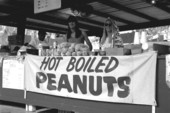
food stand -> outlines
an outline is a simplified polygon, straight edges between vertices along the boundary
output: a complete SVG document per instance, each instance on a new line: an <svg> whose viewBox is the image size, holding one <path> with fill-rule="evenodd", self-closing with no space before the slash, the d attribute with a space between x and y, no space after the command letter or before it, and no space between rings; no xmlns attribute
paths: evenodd
<svg viewBox="0 0 170 113"><path fill-rule="evenodd" d="M90 64L96 65L91 67L100 66L97 69L101 71L103 64L99 66L100 65L96 62L101 61L102 58L107 59L117 58L120 64L120 65L125 64L121 61L127 61L123 58L129 58L129 61L133 56L134 64L138 62L137 58L138 59L145 59L149 58L144 56L148 54L155 54L153 62L145 65L149 71L145 70L146 72L150 72L153 68L153 73L156 68L156 74L155 78L151 78L152 82L149 82L149 89L152 89L152 96L156 94L155 99L156 101L152 100L152 104L142 103L142 101L146 99L140 98L135 102L132 97L133 101L126 99L122 101L114 99L112 101L109 97L107 100L107 96L102 99L100 95L96 97L97 96L91 95L87 96L83 96L81 91L84 90L77 89L79 95L75 94L76 90L73 91L73 94L69 94L66 89L64 92L57 91L54 86L59 87L55 84L59 82L58 79L53 78L47 80L52 82L51 84L44 84L46 88L44 89L41 83L42 81L39 82L39 88L33 86L37 84L33 84L29 82L36 78L37 75L33 74L34 72L31 75L31 70L29 70L23 75L26 77L24 81L24 88L12 85L13 88L5 86L4 84L5 79L3 78L3 69L4 61L9 58L4 58L1 69L1 77L0 99L2 100L19 103L26 104L30 104L36 106L40 106L50 108L63 110L76 112L83 113L92 112L96 113L100 112L109 113L113 111L115 112L130 113L135 112L144 113L142 112L149 113L166 113L170 111L168 106L170 102L168 95L170 94L170 90L166 83L165 79L166 75L165 66L165 56L158 56L157 58L156 52L151 51L149 52L143 53L139 55L115 56L57 56L59 57L53 56L44 56L26 55L26 64L30 64L32 65L27 65L30 69L33 68L38 71L39 67L43 68L47 67L47 70L42 72L48 75L47 73L51 74L55 73L54 69L58 70L52 63L47 66L41 63L49 58L54 60L50 62L55 62L54 59L60 58L64 62L59 62L63 65L58 66L59 70L64 70L62 71L56 71L58 74L56 78L63 76L67 74L68 79L71 85L73 78L68 74L75 73L75 71L69 73L69 72L64 71L67 66L71 61L76 59L80 64L80 59L86 59L87 62L89 58L93 58L97 59L95 63ZM19 61L10 63L15 67L15 70L20 69L22 66L19 67L18 64L22 63L21 60L14 57L14 59L12 58L15 61ZM89 75L94 77L98 76L108 76L104 72L100 73L96 71ZM87 76L87 80L91 80L88 77L89 72L83 74L83 76ZM151 63L154 63L156 67L149 68ZM126 78L124 82L125 86L129 86ZM147 84L143 83L143 87L142 88L147 89ZM117 73L123 73L119 69L124 67L120 66ZM77 72L80 74L78 76L82 79L82 72ZM120 91L128 90L124 86ZM139 76L147 75L139 71L140 72ZM62 90L66 88L66 86L60 86ZM39 66L36 66L30 62L32 61ZM137 80L136 85L140 80L135 78L134 81ZM140 94L136 95L138 92L133 96L140 96ZM120 89L114 86L115 90ZM126 74L132 76L130 72ZM15 79L14 83L16 83L18 79ZM115 93L113 93L113 96L118 95ZM151 88L150 84L155 86ZM38 80L42 80L41 76ZM80 79L76 78L80 83ZM67 81L63 81L63 85ZM103 82L101 83L105 84L108 82ZM108 64L109 61L104 63ZM148 74L146 78L149 78ZM42 79L48 79L46 77ZM109 68L110 66L105 65ZM79 83L79 88L81 88L80 85ZM145 101L150 100L149 98ZM124 70L125 73L128 72ZM107 74L111 77L109 73ZM150 75L155 75L154 73ZM21 77L18 81L22 79ZM137 90L141 93L140 90ZM18 83L21 85L22 83ZM154 91L154 87L156 88ZM23 71L19 72L22 73ZM86 88L89 90L91 89ZM49 88L46 87L49 86ZM117 98L120 96L116 97Z"/></svg>
<svg viewBox="0 0 170 113"><path fill-rule="evenodd" d="M152 69L156 69L156 73L152 75L156 78L152 79L152 85L154 84L154 87L152 86L152 95L155 100L152 98L152 103L142 103L143 98L138 99L139 103L135 102L130 99L125 101L112 99L98 98L92 95L88 97L84 98L81 94L72 96L67 92L63 92L59 96L58 91L54 91L54 94L51 94L51 89L47 92L43 92L43 90L37 91L38 90L31 88L37 84L29 84L32 78L28 79L22 78L24 76L25 77L29 78L29 75L36 77L36 74L28 74L33 70L25 72L25 70L21 70L22 66L25 66L18 58L17 56L12 57L13 61L11 61L8 67L4 62L5 60L9 61L8 57L3 57L3 60L1 60L0 75L1 80L0 81L0 100L12 102L16 103L20 103L28 105L40 106L48 108L77 112L78 113L108 113L112 112L119 113L136 113L134 112L143 113L170 113L169 103L170 105L170 98L168 98L170 94L170 89L166 83L166 65L165 55L160 55L158 54L157 58L151 63L156 63ZM24 27L26 18L22 18L17 20L19 24L18 29L19 27L18 33L19 37L17 38L21 40L20 45L23 44L24 40L23 36L24 32ZM132 57L137 55L123 56L109 56L86 56L85 59L94 58L98 59L99 62L102 58L106 59L117 58L121 62L123 61L122 58ZM128 27L125 26L126 29L139 28L142 26L145 27L149 23L134 24L136 23L131 21L122 21L131 25ZM81 56L74 57L63 56L61 57L66 63L64 64L65 68L67 63L68 64L69 58L75 58L76 60L84 58ZM143 14L142 16L152 20L150 26L154 26L158 25L156 20ZM37 59L39 65L41 64L39 60L46 57L40 57L32 58L35 56L31 56L31 59ZM4 64L5 64L7 71L11 70L10 74L4 74ZM56 20L56 18L49 19L51 17L46 15L48 18L45 17L43 20ZM21 79L16 78L12 79L6 79L13 75L14 75ZM161 25L169 23L169 19L164 22L163 20ZM99 76L97 72L94 72L92 77ZM125 86L129 86L128 81L123 82ZM99 12L95 14L105 15L105 13ZM60 21L58 22L65 25L65 21ZM10 81L12 84L5 84L5 80L6 82ZM51 83L50 88L55 88L53 83L52 85ZM124 91L128 87L122 87L123 90L119 91ZM138 49L137 52L135 50L134 53L142 52ZM100 76L108 76L105 74L101 74L100 72ZM144 69L141 73L141 77L145 71ZM31 66L36 66L31 61ZM135 83L141 82L140 79L134 79L139 81ZM15 73L15 70L17 70L21 73ZM21 67L17 67L19 63L20 64L21 62ZM117 72L123 73L122 69ZM49 79L53 82L56 83L53 79ZM165 49L169 52L169 47ZM125 73L130 75L133 73L126 73L126 70ZM18 15L22 15L22 13L17 13ZM22 76L23 71L25 73L27 73ZM129 13L134 11L128 10ZM124 18L131 17L132 16L127 16ZM122 62L122 66L120 69L124 67ZM141 89L145 89L144 85ZM140 94L133 96L141 96ZM38 65L36 69L38 70L39 66ZM50 68L47 72L50 73ZM84 73L89 76L89 73ZM120 6L116 4L117 8ZM40 15L41 20L43 16ZM123 20L118 18L117 18L117 20ZM151 86L148 84L147 88ZM126 7L121 9L127 9ZM160 18L159 16L154 18ZM141 20L138 17L137 20ZM133 25L135 27L129 27ZM28 63L31 60L27 60ZM146 68L150 70L150 67ZM111 5L112 3L107 2ZM123 84L121 82L120 86ZM94 32L94 29L91 31ZM139 90L138 94L141 91ZM53 21L54 23L57 21ZM144 53L140 55L144 55ZM54 59L56 58L50 57ZM126 62L127 60L123 60ZM46 72L44 75L46 76ZM142 13L138 14L141 15ZM109 15L112 17L114 16ZM3 77L6 76L7 78ZM13 10L10 11L13 12ZM150 95L150 93L147 94ZM91 21L94 22L96 21ZM65 72L67 71L62 71Z"/></svg>

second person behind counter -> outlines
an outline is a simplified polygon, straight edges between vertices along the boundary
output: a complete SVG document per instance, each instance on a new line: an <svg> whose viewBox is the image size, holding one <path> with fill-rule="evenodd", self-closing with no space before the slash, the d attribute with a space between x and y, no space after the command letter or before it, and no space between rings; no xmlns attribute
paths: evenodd
<svg viewBox="0 0 170 113"><path fill-rule="evenodd" d="M39 30L38 34L38 38L36 37L32 37L32 39L28 45L29 46L30 46L35 49L38 49L39 44L41 43L43 47L44 46L49 46L49 39L47 39L46 34L47 33L43 30Z"/></svg>
<svg viewBox="0 0 170 113"><path fill-rule="evenodd" d="M19 52L27 51L28 53L28 50L30 54L37 54L36 51L31 50L30 52L30 49L39 49L39 45L41 44L41 46L45 47L49 47L49 39L47 39L46 34L47 33L43 30L39 30L38 33L38 37L35 35L32 37L30 42L28 43L30 44L24 44L19 50Z"/></svg>
<svg viewBox="0 0 170 113"><path fill-rule="evenodd" d="M104 49L106 48L123 47L123 41L119 34L119 30L117 25L116 25L115 21L108 17L105 22L104 24L103 31L103 35L101 39L101 48Z"/></svg>
<svg viewBox="0 0 170 113"><path fill-rule="evenodd" d="M85 41L87 45L88 45L90 50L92 50L92 46L90 40L89 40L87 35L86 32L85 32L81 30L80 30L78 21L77 21L76 17L72 16L70 16L67 21L68 23L68 31L66 36L66 40L67 42L76 43L83 43L83 45Z"/></svg>

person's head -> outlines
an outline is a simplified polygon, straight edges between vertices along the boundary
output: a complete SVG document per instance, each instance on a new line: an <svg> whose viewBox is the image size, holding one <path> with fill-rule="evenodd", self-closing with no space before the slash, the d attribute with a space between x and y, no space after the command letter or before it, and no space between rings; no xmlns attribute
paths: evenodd
<svg viewBox="0 0 170 113"><path fill-rule="evenodd" d="M71 29L74 29L76 33L76 38L78 38L81 34L81 30L80 32L78 21L76 17L74 16L69 16L68 20L67 18L68 25L68 29L67 38L70 38L71 33Z"/></svg>
<svg viewBox="0 0 170 113"><path fill-rule="evenodd" d="M105 30L108 32L113 32L111 33L118 32L119 30L115 22L115 21L110 18L107 18L104 24Z"/></svg>
<svg viewBox="0 0 170 113"><path fill-rule="evenodd" d="M68 28L71 29L77 29L78 27L78 22L76 18L77 17L71 16L70 15L67 21L68 23Z"/></svg>
<svg viewBox="0 0 170 113"><path fill-rule="evenodd" d="M38 37L40 41L44 41L46 34L47 33L43 30L39 30L38 35Z"/></svg>

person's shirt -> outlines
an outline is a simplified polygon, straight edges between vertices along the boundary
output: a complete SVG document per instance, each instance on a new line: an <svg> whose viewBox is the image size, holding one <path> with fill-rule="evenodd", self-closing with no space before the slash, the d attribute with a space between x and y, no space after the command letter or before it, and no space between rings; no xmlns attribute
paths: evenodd
<svg viewBox="0 0 170 113"><path fill-rule="evenodd" d="M47 37L43 40L45 41L40 41L37 37L33 37L30 42L29 45L33 46L34 48L38 49L40 43L41 44L43 45L41 46L50 46L49 43L49 39Z"/></svg>
<svg viewBox="0 0 170 113"><path fill-rule="evenodd" d="M70 36L70 38L66 39L67 42L76 43L83 43L83 45L85 41L86 43L89 47L90 50L92 50L92 46L90 40L88 38L87 34L83 31L81 31L81 35L78 37L75 36L75 33L72 33ZM67 38L67 36L65 37Z"/></svg>
<svg viewBox="0 0 170 113"><path fill-rule="evenodd" d="M106 37L104 42L101 46L102 49L109 48L119 47L123 47L123 42L122 38L118 35L116 35L116 37L115 35L113 39L108 39L113 37Z"/></svg>
<svg viewBox="0 0 170 113"><path fill-rule="evenodd" d="M113 41L110 41L108 36L107 38L106 36L106 38L103 44L102 45L102 49L108 48L112 48L113 46Z"/></svg>
<svg viewBox="0 0 170 113"><path fill-rule="evenodd" d="M84 37L82 32L81 31L81 35L78 37L75 36L75 32L73 33L71 33L70 38L67 39L67 42L76 43L84 43Z"/></svg>

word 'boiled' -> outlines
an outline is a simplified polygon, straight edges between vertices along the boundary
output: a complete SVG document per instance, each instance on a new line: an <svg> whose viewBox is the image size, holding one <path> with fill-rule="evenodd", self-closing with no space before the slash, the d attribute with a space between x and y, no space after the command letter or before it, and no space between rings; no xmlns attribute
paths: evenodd
<svg viewBox="0 0 170 113"><path fill-rule="evenodd" d="M117 67L119 63L117 58L113 57L101 57L100 60L96 60L96 58L97 57L89 57L87 61L86 60L84 57L80 57L79 59L74 58L76 57L71 57L69 64L67 66L66 71L69 72L75 70L76 72L80 72L82 70L85 72L86 71L90 73L91 72L101 73L102 72L108 73L112 71L117 68ZM104 69L102 68L103 66L104 68ZM96 61L97 61L97 63L95 62Z"/></svg>

